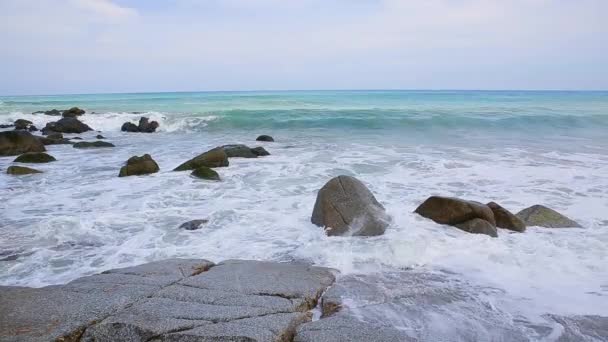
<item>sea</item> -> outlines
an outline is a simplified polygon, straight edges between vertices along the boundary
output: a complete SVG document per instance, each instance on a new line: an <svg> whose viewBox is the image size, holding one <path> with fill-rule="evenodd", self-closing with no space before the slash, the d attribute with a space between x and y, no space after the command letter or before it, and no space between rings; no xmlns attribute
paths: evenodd
<svg viewBox="0 0 608 342"><path fill-rule="evenodd" d="M373 319L407 331L413 324L404 311L411 298L392 295L401 287L392 275L408 272L441 275L448 287L458 281L462 304L440 306L422 323L426 340L467 340L465 328L477 330L474 341L502 341L496 324L479 324L489 315L501 318L501 329L513 329L531 341L550 341L558 339L560 326L546 316L608 315L608 91L437 91L364 90L358 91L279 91L104 94L0 97L0 125L20 118L30 120L39 128L59 118L33 112L78 106L88 111L80 119L95 130L79 135L86 141L101 133L115 148L82 150L68 145L46 146L57 162L35 165L43 174L17 177L0 172L0 285L39 287L64 283L85 275L167 258L203 258L217 262L231 258L283 261L301 261L336 269L341 275L370 279L378 289L390 277L390 285L384 286L391 305L350 298L362 320ZM451 196L483 202L495 201L514 212L539 203L554 209L582 224L582 228L554 229L529 226L524 234L500 229L498 238L471 234L426 220L412 211L430 195ZM317 192L328 180L339 175L355 176L368 186L393 220L383 236L371 237L329 237L310 221ZM222 144L262 145L272 155L255 159L231 158L229 167L217 168L221 182L205 181L171 170L188 159ZM158 162L161 171L153 175L118 178L119 169L129 157L148 153ZM137 122L142 115L161 123L157 133L126 133L119 130L124 122ZM179 230L180 223L194 219L210 220L201 230ZM13 164L14 157L1 157L0 171ZM272 135L276 142L255 142L260 134Z"/></svg>

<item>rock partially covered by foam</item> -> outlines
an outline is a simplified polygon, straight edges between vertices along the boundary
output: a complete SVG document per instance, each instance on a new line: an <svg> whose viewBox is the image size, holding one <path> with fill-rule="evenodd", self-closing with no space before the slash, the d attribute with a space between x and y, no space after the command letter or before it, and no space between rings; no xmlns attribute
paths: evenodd
<svg viewBox="0 0 608 342"><path fill-rule="evenodd" d="M232 158L236 157L241 158L257 158L257 157L270 155L271 154L262 147L251 148L245 145L241 144L232 144L230 145L225 145L221 146L227 154L228 158Z"/></svg>
<svg viewBox="0 0 608 342"><path fill-rule="evenodd" d="M42 152L29 152L21 155L17 157L14 161L15 162L26 163L46 163L56 161L56 159L52 156L46 153Z"/></svg>
<svg viewBox="0 0 608 342"><path fill-rule="evenodd" d="M492 210L496 221L496 226L502 228L514 231L520 232L524 232L526 228L526 224L518 217L503 207L498 204L494 202L490 202L486 205Z"/></svg>
<svg viewBox="0 0 608 342"><path fill-rule="evenodd" d="M493 212L488 206L478 202L449 197L431 196L418 207L415 212L422 216L441 224L450 225L471 233L479 233L497 237L496 224Z"/></svg>
<svg viewBox="0 0 608 342"><path fill-rule="evenodd" d="M202 167L207 167L211 168L218 167L225 167L229 165L228 156L223 148L214 148L191 159L183 163L174 169L174 171L180 171L193 170Z"/></svg>
<svg viewBox="0 0 608 342"><path fill-rule="evenodd" d="M12 156L30 152L42 152L46 151L43 143L30 133L26 131L7 131L3 132L0 132L0 156Z"/></svg>
<svg viewBox="0 0 608 342"><path fill-rule="evenodd" d="M77 107L73 107L69 109L64 111L63 110L62 116L65 117L76 117L85 114L85 110L81 109Z"/></svg>
<svg viewBox="0 0 608 342"><path fill-rule="evenodd" d="M383 234L390 221L390 217L386 213L384 208L376 199L369 189L358 179L348 176L338 176L327 182L318 192L311 219L312 223L318 226L325 227L328 236L341 235L371 236Z"/></svg>
<svg viewBox="0 0 608 342"><path fill-rule="evenodd" d="M527 226L536 226L550 228L568 228L581 227L581 225L575 221L565 216L554 210L542 205L534 205L521 211L516 214Z"/></svg>
<svg viewBox="0 0 608 342"><path fill-rule="evenodd" d="M138 126L130 122L126 122L121 126L121 131L128 132L137 132L150 133L155 132L159 125L158 121L151 121L146 117L141 117Z"/></svg>
<svg viewBox="0 0 608 342"><path fill-rule="evenodd" d="M7 172L5 173L12 175L24 175L31 174L42 173L42 171L26 167L20 166L11 166L7 168Z"/></svg>
<svg viewBox="0 0 608 342"><path fill-rule="evenodd" d="M92 128L85 124L74 117L65 117L55 122L51 122L46 124L46 125L42 130L43 134L47 134L55 132L64 133L82 133L93 130Z"/></svg>
<svg viewBox="0 0 608 342"><path fill-rule="evenodd" d="M123 177L137 175L144 175L158 172L159 168L158 164L157 164L148 153L140 157L136 156L129 158L125 165L120 170L119 177Z"/></svg>

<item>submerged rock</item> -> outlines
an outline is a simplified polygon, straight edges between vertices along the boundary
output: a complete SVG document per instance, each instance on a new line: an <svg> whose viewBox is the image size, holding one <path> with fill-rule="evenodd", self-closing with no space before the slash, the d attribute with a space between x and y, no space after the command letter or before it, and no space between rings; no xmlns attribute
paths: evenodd
<svg viewBox="0 0 608 342"><path fill-rule="evenodd" d="M353 177L347 176L338 176L327 182L318 192L311 219L312 224L326 228L326 234L330 236L339 235L374 236L383 234L390 221L389 217L386 213L384 208L362 182Z"/></svg>
<svg viewBox="0 0 608 342"><path fill-rule="evenodd" d="M203 179L220 181L220 177L218 173L209 167L202 166L193 170L191 174L192 176Z"/></svg>
<svg viewBox="0 0 608 342"><path fill-rule="evenodd" d="M454 226L465 231L473 233L483 233L495 237L497 236L495 227L496 223L493 212L489 207L481 203L473 201L469 201L451 197L431 196L418 207L415 212L438 223ZM489 229L485 223L480 221L485 221L495 229Z"/></svg>
<svg viewBox="0 0 608 342"><path fill-rule="evenodd" d="M63 133L84 133L93 129L76 118L70 117L65 117L55 122L51 122L46 124L45 128L42 129L42 132L48 134L56 132Z"/></svg>
<svg viewBox="0 0 608 342"><path fill-rule="evenodd" d="M576 227L580 229L581 225L556 211L547 207L540 205L534 205L519 212L515 215L522 220L528 226L537 226L549 228L572 228Z"/></svg>
<svg viewBox="0 0 608 342"><path fill-rule="evenodd" d="M62 115L63 111L62 110L52 109L53 110L43 111L38 111L31 113L34 114L43 114L51 116L58 116Z"/></svg>
<svg viewBox="0 0 608 342"><path fill-rule="evenodd" d="M225 167L229 165L228 157L226 153L223 148L215 148L183 163L174 169L174 171L180 171L193 170L203 166L212 168L219 167Z"/></svg>
<svg viewBox="0 0 608 342"><path fill-rule="evenodd" d="M159 123L156 121L151 121L146 117L141 117L138 126L130 122L126 122L121 126L121 131L130 132L139 132L150 133L154 132L159 127Z"/></svg>
<svg viewBox="0 0 608 342"><path fill-rule="evenodd" d="M69 144L73 144L69 139L61 138L56 138L58 139L41 136L36 136L36 140L37 138L42 144L47 145Z"/></svg>
<svg viewBox="0 0 608 342"><path fill-rule="evenodd" d="M256 148L252 148L251 151L258 156L266 156L270 155L270 153L262 147L254 147Z"/></svg>
<svg viewBox="0 0 608 342"><path fill-rule="evenodd" d="M267 135L261 135L256 138L256 141L269 142L274 142L274 140L271 136Z"/></svg>
<svg viewBox="0 0 608 342"><path fill-rule="evenodd" d="M0 156L12 156L30 152L42 152L46 151L44 145L30 133L26 131L8 131L4 132L0 132Z"/></svg>
<svg viewBox="0 0 608 342"><path fill-rule="evenodd" d="M251 148L245 145L241 144L231 144L227 145L221 146L225 151L229 159L235 157L246 158L256 158L259 156L264 156L271 155L262 147Z"/></svg>
<svg viewBox="0 0 608 342"><path fill-rule="evenodd" d="M490 202L486 205L492 210L496 221L496 226L501 228L508 229L514 231L520 232L524 232L526 228L526 224L522 220L512 213L498 204L494 202Z"/></svg>
<svg viewBox="0 0 608 342"><path fill-rule="evenodd" d="M42 171L26 167L18 166L9 166L7 169L7 174L14 175L24 175L31 174L42 173Z"/></svg>
<svg viewBox="0 0 608 342"><path fill-rule="evenodd" d="M17 157L14 161L15 162L26 163L46 163L54 161L56 161L56 159L52 156L46 153L42 152L29 152L21 155Z"/></svg>
<svg viewBox="0 0 608 342"><path fill-rule="evenodd" d="M62 133L51 133L47 135L47 138L52 139L64 139L64 137Z"/></svg>
<svg viewBox="0 0 608 342"><path fill-rule="evenodd" d="M62 116L65 117L76 117L85 114L85 110L83 110L77 107L73 107L69 109L64 111L63 110Z"/></svg>
<svg viewBox="0 0 608 342"><path fill-rule="evenodd" d="M104 141L95 141L93 142L79 142L74 144L73 147L76 148L99 148L110 147L114 147L116 146L112 144Z"/></svg>
<svg viewBox="0 0 608 342"><path fill-rule="evenodd" d="M119 177L131 176L136 175L143 175L148 174L155 173L159 171L159 166L152 158L148 153L140 157L134 156L128 159L126 165L121 168L119 173Z"/></svg>
<svg viewBox="0 0 608 342"><path fill-rule="evenodd" d="M128 132L139 132L138 126L135 124L130 122L126 122L122 125L121 130L121 131Z"/></svg>
<svg viewBox="0 0 608 342"><path fill-rule="evenodd" d="M14 126L13 124L0 124L0 129L15 127Z"/></svg>
<svg viewBox="0 0 608 342"><path fill-rule="evenodd" d="M190 230L195 230L199 229L203 225L208 223L208 220L204 219L195 219L197 220L192 220L184 223L179 226L179 229Z"/></svg>
<svg viewBox="0 0 608 342"><path fill-rule="evenodd" d="M101 135L97 135L96 138L99 139L105 139L105 137Z"/></svg>

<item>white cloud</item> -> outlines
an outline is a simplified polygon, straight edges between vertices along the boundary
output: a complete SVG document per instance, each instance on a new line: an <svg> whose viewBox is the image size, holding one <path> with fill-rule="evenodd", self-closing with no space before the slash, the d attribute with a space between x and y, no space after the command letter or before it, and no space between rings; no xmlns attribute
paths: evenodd
<svg viewBox="0 0 608 342"><path fill-rule="evenodd" d="M77 7L91 12L95 14L111 18L126 18L131 17L137 15L137 11L134 9L120 6L114 3L109 0L71 0L71 3Z"/></svg>

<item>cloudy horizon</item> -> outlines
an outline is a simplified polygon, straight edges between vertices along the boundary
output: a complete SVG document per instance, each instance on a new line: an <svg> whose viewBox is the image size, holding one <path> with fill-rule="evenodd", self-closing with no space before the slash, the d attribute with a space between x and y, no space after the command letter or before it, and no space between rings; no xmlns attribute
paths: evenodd
<svg viewBox="0 0 608 342"><path fill-rule="evenodd" d="M172 2L135 0L2 0L0 4L0 73L0 95L239 90L348 89L523 89L608 90L608 21L604 20L608 9L608 1L596 0L565 1L559 0L432 0L424 1L372 0L336 1L306 0L290 2L278 0L181 0Z"/></svg>

